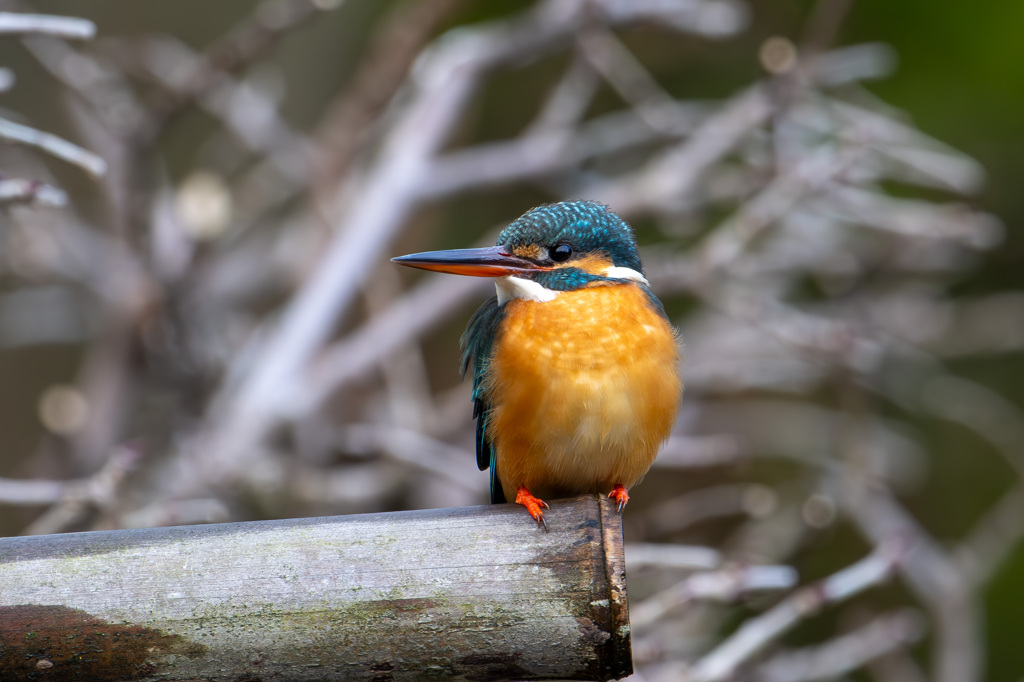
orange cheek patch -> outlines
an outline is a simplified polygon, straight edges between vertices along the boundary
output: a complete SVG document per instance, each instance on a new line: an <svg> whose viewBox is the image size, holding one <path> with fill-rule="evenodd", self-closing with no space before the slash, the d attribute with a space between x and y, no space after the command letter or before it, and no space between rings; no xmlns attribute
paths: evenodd
<svg viewBox="0 0 1024 682"><path fill-rule="evenodd" d="M591 274L602 275L612 264L611 259L602 253L592 253L579 258L575 258L560 264L556 264L554 268L575 268Z"/></svg>

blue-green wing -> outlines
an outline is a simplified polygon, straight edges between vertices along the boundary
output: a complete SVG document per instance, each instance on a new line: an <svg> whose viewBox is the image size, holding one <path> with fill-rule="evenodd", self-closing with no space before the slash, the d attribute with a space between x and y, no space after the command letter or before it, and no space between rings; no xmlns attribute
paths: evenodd
<svg viewBox="0 0 1024 682"><path fill-rule="evenodd" d="M486 432L492 402L485 389L484 377L487 371L497 333L503 314L503 308L499 306L496 297L492 297L481 306L472 317L462 338L462 372L464 376L470 365L473 365L473 382L472 399L474 403L473 415L476 420L476 445L477 463L480 470L490 469L490 490L492 503L502 503L506 501L498 478L494 447Z"/></svg>

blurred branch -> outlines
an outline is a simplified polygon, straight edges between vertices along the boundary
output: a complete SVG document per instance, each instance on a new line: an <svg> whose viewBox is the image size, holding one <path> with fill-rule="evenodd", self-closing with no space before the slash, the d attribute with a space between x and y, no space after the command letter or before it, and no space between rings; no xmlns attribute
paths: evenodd
<svg viewBox="0 0 1024 682"><path fill-rule="evenodd" d="M89 112L98 118L108 130L117 133L132 134L141 123L144 113L143 108L123 73L96 55L77 48L60 39L43 36L29 36L22 39L22 43L26 49L46 71L81 102L86 104Z"/></svg>
<svg viewBox="0 0 1024 682"><path fill-rule="evenodd" d="M577 41L580 52L596 73L600 73L605 79L653 131L667 133L675 128L672 112L675 102L653 78L647 70L611 32L597 27L592 27L582 31Z"/></svg>
<svg viewBox="0 0 1024 682"><path fill-rule="evenodd" d="M625 547L628 567L632 570L643 567L651 567L677 569L703 569L708 570L718 568L722 562L721 554L713 549L705 547L680 545L676 544L634 543L628 543Z"/></svg>
<svg viewBox="0 0 1024 682"><path fill-rule="evenodd" d="M593 3L611 23L655 21L660 22L676 30L714 38L723 38L734 34L746 27L750 12L748 6L736 0L682 0L677 2L667 3L662 0L610 0L600 3Z"/></svg>
<svg viewBox="0 0 1024 682"><path fill-rule="evenodd" d="M102 467L93 475L77 481L30 481L0 480L0 501L12 504L55 504L23 530L22 535L44 535L66 531L79 521L91 508L107 506L114 502L117 491L140 458L140 454L134 447L122 446L112 452Z"/></svg>
<svg viewBox="0 0 1024 682"><path fill-rule="evenodd" d="M320 11L337 9L345 0L262 0L255 10L206 51L173 92L161 91L149 105L147 125L139 131L141 145L146 146L161 133L171 118L196 99L218 85L226 74L238 71L269 51L286 34L311 19Z"/></svg>
<svg viewBox="0 0 1024 682"><path fill-rule="evenodd" d="M624 152L664 137L681 137L694 132L697 124L707 116L707 107L691 104L673 103L670 111L662 111L659 117L671 121L655 131L634 111L617 112L583 122L576 129L539 125L533 126L520 138L505 142L485 143L448 153L437 159L434 170L421 189L425 198L440 198L456 193L566 172L593 158Z"/></svg>
<svg viewBox="0 0 1024 682"><path fill-rule="evenodd" d="M67 494L68 488L74 486L75 482L39 480L29 480L7 479L0 479L0 503L14 505L27 505L50 504L59 500Z"/></svg>
<svg viewBox="0 0 1024 682"><path fill-rule="evenodd" d="M92 39L96 33L96 25L91 21L84 19L62 16L20 13L0 12L0 35L48 34L73 39Z"/></svg>
<svg viewBox="0 0 1024 682"><path fill-rule="evenodd" d="M248 82L234 79L227 73L223 73L216 82L195 97L204 109L220 119L224 128L251 151L264 154L281 169L283 177L292 177L296 184L306 181L306 166L312 154L312 145L309 138L293 130L278 113L276 103L268 100L261 92ZM187 74L203 71L208 57L194 52L185 44L170 37L155 37L146 44L139 66L171 93L185 93L191 85ZM302 168L297 178L294 167ZM297 161L290 159L297 154L301 158ZM137 59L136 54L124 57Z"/></svg>
<svg viewBox="0 0 1024 682"><path fill-rule="evenodd" d="M833 43L853 3L853 0L819 0L815 3L814 8L803 29L800 50L813 55L826 49Z"/></svg>
<svg viewBox="0 0 1024 682"><path fill-rule="evenodd" d="M739 438L732 434L724 434L698 437L673 434L663 446L654 465L658 468L669 469L686 469L734 465L750 456L749 447Z"/></svg>
<svg viewBox="0 0 1024 682"><path fill-rule="evenodd" d="M758 483L726 484L708 486L666 498L655 504L645 516L649 532L655 537L671 535L708 520L730 516L756 514L774 506L775 495L770 488Z"/></svg>
<svg viewBox="0 0 1024 682"><path fill-rule="evenodd" d="M908 609L876 617L866 625L818 646L800 650L781 652L756 668L752 678L758 682L799 682L839 678L864 666L869 662L915 643L924 635L925 625L919 613Z"/></svg>
<svg viewBox="0 0 1024 682"><path fill-rule="evenodd" d="M867 667L878 682L927 682L927 677L911 653L900 649L896 649L883 656L868 662Z"/></svg>
<svg viewBox="0 0 1024 682"><path fill-rule="evenodd" d="M765 229L790 211L796 203L807 195L822 191L832 182L838 179L856 160L858 150L834 152L828 148L817 153L806 156L771 182L765 189L744 203L740 209L720 225L696 250L695 265L700 268L698 277L706 279L724 272L726 267L743 253L751 242Z"/></svg>
<svg viewBox="0 0 1024 682"><path fill-rule="evenodd" d="M413 431L392 426L380 427L363 424L355 424L347 427L338 434L348 451L364 451L369 448L384 451L388 456L443 478L447 481L470 490L479 490L482 475L467 466L472 460L472 453L459 450L449 445Z"/></svg>
<svg viewBox="0 0 1024 682"><path fill-rule="evenodd" d="M631 625L638 628L646 627L664 616L672 610L694 601L707 600L732 602L742 596L754 592L790 589L798 581L795 570L787 566L731 566L715 572L698 573L634 605L630 610Z"/></svg>
<svg viewBox="0 0 1024 682"><path fill-rule="evenodd" d="M858 225L891 231L896 234L907 237L954 239L972 247L981 248L989 247L1000 240L1002 232L1001 224L992 216L971 211L961 204L945 205L916 200L897 199L875 192L850 187L838 186L831 189L827 200L811 203L812 209Z"/></svg>
<svg viewBox="0 0 1024 682"><path fill-rule="evenodd" d="M954 558L962 575L977 590L987 585L995 572L1017 548L1024 537L1024 490L1018 483L993 504L974 524L964 540L956 549Z"/></svg>
<svg viewBox="0 0 1024 682"><path fill-rule="evenodd" d="M864 590L882 583L889 578L895 568L902 561L903 549L890 544L882 544L874 553L812 586L800 589L767 612L746 621L737 632L694 665L687 679L692 681L711 682L729 679L737 669L770 643L804 619L814 615L826 606L842 602Z"/></svg>
<svg viewBox="0 0 1024 682"><path fill-rule="evenodd" d="M370 46L349 86L328 105L314 134L320 146L319 165L315 177L323 201L327 201L334 188L351 166L360 144L365 142L366 132L405 80L414 62L438 28L463 5L464 0L406 0L390 10L372 37Z"/></svg>
<svg viewBox="0 0 1024 682"><path fill-rule="evenodd" d="M868 144L879 153L915 172L907 178L920 182L931 182L942 188L961 193L971 193L979 188L984 178L984 171L978 162L892 116L887 116L867 108L836 99L826 99L829 109L847 128L845 134L848 138Z"/></svg>
<svg viewBox="0 0 1024 682"><path fill-rule="evenodd" d="M100 177L107 171L106 161L97 155L59 137L33 128L0 118L0 140L36 147L50 155L77 166L88 172L91 176Z"/></svg>
<svg viewBox="0 0 1024 682"><path fill-rule="evenodd" d="M972 682L980 679L981 654L979 636L980 620L976 600L951 558L898 503L885 487L877 482L867 483L854 474L844 477L845 498L844 510L865 537L874 543L902 542L906 547L905 555L899 565L899 573L908 586L928 608L936 622L936 644L933 654L935 681L940 682Z"/></svg>
<svg viewBox="0 0 1024 682"><path fill-rule="evenodd" d="M576 49L573 53L568 65L531 122L521 137L527 138L534 134L545 132L549 133L569 130L573 127L582 123L599 85L597 75Z"/></svg>
<svg viewBox="0 0 1024 682"><path fill-rule="evenodd" d="M13 178L0 180L0 206L21 203L35 203L53 206L65 206L67 202L67 195L64 191L40 181Z"/></svg>
<svg viewBox="0 0 1024 682"><path fill-rule="evenodd" d="M962 425L970 429L993 445L1007 463L1016 473L1020 481L1024 483L1024 455L1019 447L1024 440L1024 412L997 392L974 382L943 372L933 376L924 384L921 394L921 407L936 416Z"/></svg>
<svg viewBox="0 0 1024 682"><path fill-rule="evenodd" d="M762 87L755 86L733 97L712 116L694 130L684 143L663 153L639 171L617 180L600 182L579 189L579 194L591 197L626 214L636 213L642 208L658 207L667 208L682 200L687 192L691 191L698 176L709 166L731 151L741 138L766 120L771 111L771 104Z"/></svg>

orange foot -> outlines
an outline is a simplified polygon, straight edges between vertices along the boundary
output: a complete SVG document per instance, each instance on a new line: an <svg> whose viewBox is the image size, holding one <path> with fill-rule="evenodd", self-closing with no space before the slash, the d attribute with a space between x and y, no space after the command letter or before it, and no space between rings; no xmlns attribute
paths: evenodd
<svg viewBox="0 0 1024 682"><path fill-rule="evenodd" d="M609 498L614 499L618 501L618 510L621 514L629 499L628 491L620 484L616 484L613 489L608 495Z"/></svg>
<svg viewBox="0 0 1024 682"><path fill-rule="evenodd" d="M542 525L546 532L548 529L542 508L550 508L547 503L535 497L524 487L518 487L515 503L525 506L530 515L537 523L540 528Z"/></svg>

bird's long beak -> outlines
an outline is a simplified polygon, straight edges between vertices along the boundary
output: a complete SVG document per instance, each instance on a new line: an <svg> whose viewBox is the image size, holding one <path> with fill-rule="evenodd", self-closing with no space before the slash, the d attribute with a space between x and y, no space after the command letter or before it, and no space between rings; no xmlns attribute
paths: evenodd
<svg viewBox="0 0 1024 682"><path fill-rule="evenodd" d="M501 245L492 247L435 251L411 254L393 258L392 262L415 268L454 274L483 277L502 277L549 269L510 253Z"/></svg>

